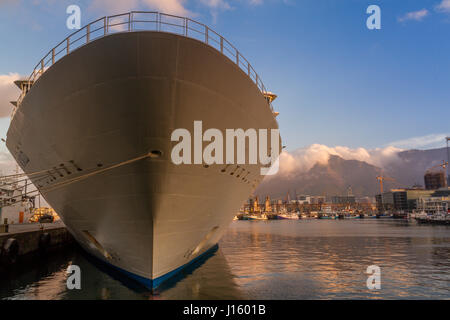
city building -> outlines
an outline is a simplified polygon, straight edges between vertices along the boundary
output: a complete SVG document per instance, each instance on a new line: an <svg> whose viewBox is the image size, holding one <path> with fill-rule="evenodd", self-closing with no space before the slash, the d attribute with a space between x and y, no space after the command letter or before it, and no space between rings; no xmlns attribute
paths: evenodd
<svg viewBox="0 0 450 320"><path fill-rule="evenodd" d="M366 196L364 197L360 197L356 198L356 203L367 204L371 204L375 203L375 201L374 197L370 197Z"/></svg>
<svg viewBox="0 0 450 320"><path fill-rule="evenodd" d="M391 189L390 191L379 194L375 196L377 208L379 211L390 210L407 211L411 212L413 210L417 208L417 200L421 198L431 197L435 190L428 190L413 188L403 188L401 189Z"/></svg>
<svg viewBox="0 0 450 320"><path fill-rule="evenodd" d="M440 197L427 197L425 198L421 198L417 200L417 211L420 212L425 212L428 214L436 214L446 212L448 212L449 208L450 201L448 199L444 199Z"/></svg>
<svg viewBox="0 0 450 320"><path fill-rule="evenodd" d="M311 202L311 197L308 195L299 195L297 198L297 202L300 204L310 204Z"/></svg>
<svg viewBox="0 0 450 320"><path fill-rule="evenodd" d="M441 197L450 198L450 187L445 187L447 188L441 188L437 190L434 191L431 196L434 197Z"/></svg>
<svg viewBox="0 0 450 320"><path fill-rule="evenodd" d="M322 204L326 202L325 200L325 196L310 196L310 204Z"/></svg>
<svg viewBox="0 0 450 320"><path fill-rule="evenodd" d="M446 181L445 172L443 171L437 171L435 172L427 172L424 176L425 188L428 190L433 190L445 187L447 186Z"/></svg>
<svg viewBox="0 0 450 320"><path fill-rule="evenodd" d="M356 203L355 196L353 195L346 195L344 196L332 196L331 199L331 203L334 204L352 204Z"/></svg>

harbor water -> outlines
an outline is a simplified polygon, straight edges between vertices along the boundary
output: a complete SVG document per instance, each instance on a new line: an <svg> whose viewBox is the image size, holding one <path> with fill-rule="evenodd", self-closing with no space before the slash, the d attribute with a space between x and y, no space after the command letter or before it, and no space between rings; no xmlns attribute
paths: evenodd
<svg viewBox="0 0 450 320"><path fill-rule="evenodd" d="M178 277L153 294L133 282L129 281L92 259L76 246L15 268L2 275L0 282L0 299L7 299L450 299L450 226L420 225L413 221L386 219L356 219L352 220L307 220L233 221L219 245L219 249L193 267L186 270ZM81 272L81 289L67 289L66 282L68 276L66 270L69 264L79 265ZM376 265L381 268L381 290L371 290L367 288L367 266Z"/></svg>

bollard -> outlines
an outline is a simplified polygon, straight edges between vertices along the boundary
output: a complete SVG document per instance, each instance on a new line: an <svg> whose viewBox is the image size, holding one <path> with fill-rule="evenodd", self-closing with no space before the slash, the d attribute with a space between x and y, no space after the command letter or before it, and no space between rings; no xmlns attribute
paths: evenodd
<svg viewBox="0 0 450 320"><path fill-rule="evenodd" d="M50 246L51 242L51 235L48 233L42 233L39 238L38 246L40 255L41 254L44 254Z"/></svg>

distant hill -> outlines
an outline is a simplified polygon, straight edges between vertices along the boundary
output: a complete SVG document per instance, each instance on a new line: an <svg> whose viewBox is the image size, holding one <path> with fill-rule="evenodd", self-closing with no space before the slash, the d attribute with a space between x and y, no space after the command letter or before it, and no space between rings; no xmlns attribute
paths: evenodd
<svg viewBox="0 0 450 320"><path fill-rule="evenodd" d="M375 177L382 174L393 178L398 182L385 182L385 189L397 187L409 187L415 184L423 185L423 176L426 170L432 166L441 163L442 159L447 159L445 147L440 149L422 150L413 150L403 151L398 153L398 160L391 163L386 167L382 168L375 166L363 161L353 160L347 160L335 155L331 155L327 164L316 163L312 168L305 172L299 171L288 176L284 176L280 174L266 178L254 192L261 198L268 195L272 198L284 198L289 190L291 197L295 194L324 195L328 196L333 195L346 194L350 185L355 196L373 196L379 192L379 184Z"/></svg>

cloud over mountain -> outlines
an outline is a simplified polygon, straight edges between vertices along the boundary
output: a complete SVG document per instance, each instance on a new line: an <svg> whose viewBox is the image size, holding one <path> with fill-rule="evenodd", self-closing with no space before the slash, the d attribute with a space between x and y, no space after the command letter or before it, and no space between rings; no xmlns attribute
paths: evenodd
<svg viewBox="0 0 450 320"><path fill-rule="evenodd" d="M385 189L404 187L411 187L416 184L423 185L423 175L427 169L447 159L446 148L423 150L404 150L390 146L384 148L370 149L359 148L355 149L344 147L328 147L324 145L316 144L300 149L293 152L283 152L280 156L280 168L278 173L272 176L267 176L254 192L261 197L268 195L277 198L284 198L288 191L293 198L297 194L324 195L338 195L347 193L347 188L351 185L354 195L359 196L373 196L379 192L379 185L376 179L378 175L388 176L394 178L395 182L385 181Z"/></svg>
<svg viewBox="0 0 450 320"><path fill-rule="evenodd" d="M21 77L18 73L10 73L8 74L0 75L0 117L5 117L10 116L13 107L10 103L10 101L15 101L19 97L20 91L13 82Z"/></svg>
<svg viewBox="0 0 450 320"><path fill-rule="evenodd" d="M320 144L314 144L308 147L298 149L292 152L283 152L280 156L280 167L279 172L281 175L288 176L294 173L305 172L309 170L317 163L324 165L328 163L330 156L337 156L345 160L354 160L363 161L374 166L383 167L399 160L398 153L403 150L393 146L388 146L384 148L369 149L361 148L354 149L343 146L330 147Z"/></svg>

